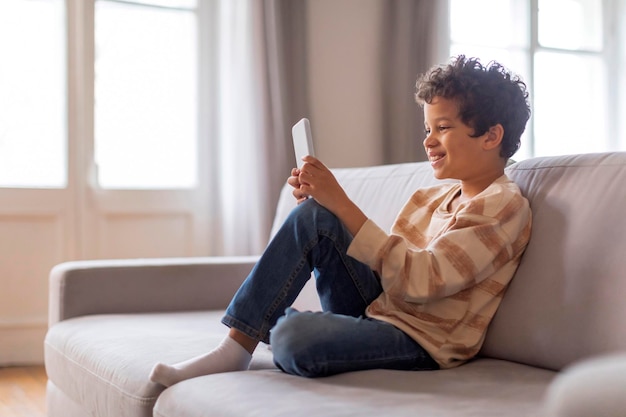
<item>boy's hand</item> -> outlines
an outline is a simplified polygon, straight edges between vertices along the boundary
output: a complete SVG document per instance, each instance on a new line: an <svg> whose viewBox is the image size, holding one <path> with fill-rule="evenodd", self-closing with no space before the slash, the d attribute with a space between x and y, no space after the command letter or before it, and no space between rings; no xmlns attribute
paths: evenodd
<svg viewBox="0 0 626 417"><path fill-rule="evenodd" d="M299 191L301 196L310 196L315 199L318 203L334 213L339 206L348 204L349 200L342 187L341 187L332 173L321 161L314 157L310 156L303 157L305 163L299 171L298 177Z"/></svg>
<svg viewBox="0 0 626 417"><path fill-rule="evenodd" d="M293 195L298 199L298 203L306 200L307 196L311 196L321 205L336 215L344 224L351 233L355 235L367 219L363 212L351 201L330 170L320 161L316 158L311 156L307 156L303 158L305 163L300 170L294 169L288 182L295 188Z"/></svg>
<svg viewBox="0 0 626 417"><path fill-rule="evenodd" d="M304 201L308 198L308 195L302 192L300 189L301 184L300 183L299 176L301 172L299 168L293 168L291 172L291 176L287 179L288 184L295 188L292 193L296 199L298 204L302 203Z"/></svg>

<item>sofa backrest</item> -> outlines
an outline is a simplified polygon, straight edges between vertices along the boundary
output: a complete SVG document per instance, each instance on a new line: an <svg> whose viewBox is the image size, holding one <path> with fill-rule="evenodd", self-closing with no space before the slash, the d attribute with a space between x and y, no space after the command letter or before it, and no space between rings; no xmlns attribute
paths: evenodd
<svg viewBox="0 0 626 417"><path fill-rule="evenodd" d="M626 351L626 227L626 152L537 158L519 162L507 168L507 173L520 187L531 203L533 222L531 239L514 278L490 327L481 353L486 356L510 360L556 370L587 357L613 351Z"/></svg>
<svg viewBox="0 0 626 417"><path fill-rule="evenodd" d="M382 228L388 230L393 223L397 214L409 197L419 188L441 183L433 177L432 169L429 162L415 162L411 163L355 168L346 168L332 169L333 173L351 199L372 219ZM273 224L271 235L273 236L285 220L290 211L296 206L295 200L291 193L293 188L286 184L282 189Z"/></svg>
<svg viewBox="0 0 626 417"><path fill-rule="evenodd" d="M531 239L518 270L489 329L481 355L524 363L556 370L588 356L616 350L626 350L626 302L621 301L626 294L626 231L623 218L626 211L626 153L611 153L538 158L519 162L507 168L507 175L516 182L530 201L533 213L533 227ZM429 162L334 170L335 175L348 194L368 216L384 229L389 230L399 209L416 189L439 183L434 177ZM295 204L290 187L286 185L282 191L273 228L273 234ZM295 308L317 310L319 306L314 286L309 285L295 304Z"/></svg>

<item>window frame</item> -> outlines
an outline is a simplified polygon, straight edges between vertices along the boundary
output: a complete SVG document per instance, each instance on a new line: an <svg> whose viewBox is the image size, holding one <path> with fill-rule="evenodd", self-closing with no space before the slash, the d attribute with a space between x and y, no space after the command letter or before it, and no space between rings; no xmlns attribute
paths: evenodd
<svg viewBox="0 0 626 417"><path fill-rule="evenodd" d="M626 58L620 56L621 51L626 51L626 41L620 42L620 35L626 34L626 29L620 29L620 20L626 25L626 0L601 0L602 12L602 47L600 51L581 49L576 50L544 46L539 43L539 0L515 0L519 3L525 4L529 28L527 46L509 46L508 50L517 52L525 55L528 68L528 73L524 79L529 90L531 106L534 110L534 100L536 88L535 80L536 76L536 57L538 53L546 52L573 56L584 57L592 56L597 57L602 61L606 82L604 86L607 114L602 121L590 120L586 123L606 123L606 148L599 148L597 152L626 150L626 138L621 139L626 133L626 121L622 121L619 116L626 107L626 98L623 93L626 89L626 75L621 75L626 69L620 67L626 64ZM531 116L527 126L522 148L513 158L518 159L524 159L539 156L536 151L537 145L534 116ZM454 41L451 28L450 33L450 50L463 43ZM502 48L496 45L483 44L471 44L475 47ZM449 0L449 10L453 10L452 0ZM616 83L617 88L610 88L611 83Z"/></svg>

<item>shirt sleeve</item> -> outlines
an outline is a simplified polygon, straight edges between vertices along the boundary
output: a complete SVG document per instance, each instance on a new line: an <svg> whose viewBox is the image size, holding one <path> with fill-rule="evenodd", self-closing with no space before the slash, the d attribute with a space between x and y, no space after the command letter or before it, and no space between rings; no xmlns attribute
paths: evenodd
<svg viewBox="0 0 626 417"><path fill-rule="evenodd" d="M526 200L519 193L502 205L502 195L488 197L471 202L459 211L440 234L430 240L425 248L417 248L406 238L398 234L387 234L369 219L358 232L348 250L349 255L368 265L379 274L383 288L389 296L401 298L405 301L416 303L423 303L451 296L475 285L491 275L498 269L520 255L516 242L525 228L529 228L530 211Z"/></svg>

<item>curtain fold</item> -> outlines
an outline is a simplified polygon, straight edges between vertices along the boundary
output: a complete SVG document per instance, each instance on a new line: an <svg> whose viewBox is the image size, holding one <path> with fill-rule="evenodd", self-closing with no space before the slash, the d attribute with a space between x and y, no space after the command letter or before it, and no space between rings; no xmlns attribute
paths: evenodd
<svg viewBox="0 0 626 417"><path fill-rule="evenodd" d="M382 61L383 121L383 141L384 163L398 163L425 160L426 156L422 146L424 126L423 113L414 99L416 76L447 59L448 42L447 1L417 0L385 0L383 10Z"/></svg>
<svg viewBox="0 0 626 417"><path fill-rule="evenodd" d="M307 100L306 85L305 2L285 0L218 0L219 17L213 45L218 48L217 54L219 66L214 83L216 103L212 137L214 187L217 191L213 206L218 221L214 223L213 242L214 254L233 255L257 254L262 252L268 240L276 203L281 188L295 163L291 143L291 126L306 114Z"/></svg>

